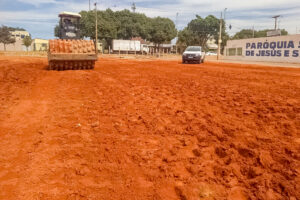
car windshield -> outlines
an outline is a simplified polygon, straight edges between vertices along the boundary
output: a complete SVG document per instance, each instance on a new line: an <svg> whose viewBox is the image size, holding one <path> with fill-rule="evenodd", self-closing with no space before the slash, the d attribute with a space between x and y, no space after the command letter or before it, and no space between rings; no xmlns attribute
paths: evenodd
<svg viewBox="0 0 300 200"><path fill-rule="evenodd" d="M188 51L201 51L201 47L189 47L185 50Z"/></svg>

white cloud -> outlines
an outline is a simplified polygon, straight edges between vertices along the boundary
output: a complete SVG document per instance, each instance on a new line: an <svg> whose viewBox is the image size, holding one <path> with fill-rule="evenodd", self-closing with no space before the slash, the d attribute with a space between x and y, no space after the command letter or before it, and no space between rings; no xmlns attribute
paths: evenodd
<svg viewBox="0 0 300 200"><path fill-rule="evenodd" d="M218 17L225 7L228 8L226 15L226 21L228 25L232 24L233 29L229 31L231 35L243 28L252 28L253 25L256 29L272 28L274 25L274 21L271 17L276 14L283 15L280 19L280 28L285 28L291 33L295 33L297 24L300 31L299 17L300 4L300 0L253 0L249 1L233 0L176 0L172 3L168 0L155 1L135 0L137 8L136 11L145 14L150 17L160 16L164 17L168 17L175 21L177 12L179 13L178 22L179 29L182 29L197 14L203 17L212 14ZM58 20L58 12L65 11L79 12L82 10L88 10L89 6L87 0L80 1L68 0L63 1L59 0L18 0L18 2L26 3L35 6L36 9L21 11L0 11L0 24L7 24L11 25L18 24L22 25L35 35L41 34L41 30L37 28L37 24L44 28L47 36L50 39L53 35L53 28ZM91 5L93 9L93 1L98 1L98 9L102 10L109 8L116 10L130 9L133 0L127 0L123 1L119 0L109 1L111 0L91 0ZM50 4L52 7L46 8L45 4ZM31 21L35 26L30 26Z"/></svg>
<svg viewBox="0 0 300 200"><path fill-rule="evenodd" d="M48 3L55 4L60 4L61 2L54 0L18 0L18 2L29 4L36 6L38 6L42 4L50 4Z"/></svg>

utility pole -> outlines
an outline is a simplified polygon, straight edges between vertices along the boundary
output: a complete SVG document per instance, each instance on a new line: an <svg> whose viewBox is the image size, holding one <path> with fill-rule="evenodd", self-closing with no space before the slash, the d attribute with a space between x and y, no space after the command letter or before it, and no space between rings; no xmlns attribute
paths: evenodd
<svg viewBox="0 0 300 200"><path fill-rule="evenodd" d="M222 31L222 13L221 11L220 25L219 35L218 44L218 49L217 60L221 59L220 58L221 48L221 44L222 40L221 42L222 35L221 37Z"/></svg>
<svg viewBox="0 0 300 200"><path fill-rule="evenodd" d="M90 4L90 0L89 1L89 12L91 9Z"/></svg>
<svg viewBox="0 0 300 200"><path fill-rule="evenodd" d="M97 3L96 2L94 3L95 7L95 42L96 44L95 43L96 54L98 57L98 40L97 25Z"/></svg>
<svg viewBox="0 0 300 200"><path fill-rule="evenodd" d="M278 15L271 17L275 19L275 29L273 30L277 30L277 20L280 16L281 15Z"/></svg>
<svg viewBox="0 0 300 200"><path fill-rule="evenodd" d="M255 35L254 32L254 25L252 28L253 35L253 39Z"/></svg>
<svg viewBox="0 0 300 200"><path fill-rule="evenodd" d="M177 48L178 36L178 17L179 13L177 11L176 16L176 26L177 34L176 39L177 37L176 42L175 46L176 44L176 56L177 54L177 50L178 52Z"/></svg>

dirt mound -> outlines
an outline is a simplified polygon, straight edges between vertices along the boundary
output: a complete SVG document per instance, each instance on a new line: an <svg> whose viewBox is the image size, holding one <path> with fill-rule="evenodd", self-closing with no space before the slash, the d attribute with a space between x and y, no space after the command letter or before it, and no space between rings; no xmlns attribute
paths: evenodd
<svg viewBox="0 0 300 200"><path fill-rule="evenodd" d="M216 65L209 63L198 65L181 64L177 61L137 61L105 58L98 61L94 70L68 71L46 71L47 59L20 57L8 57L0 56L0 199L203 199L300 199L300 101L300 69L256 67L233 64Z"/></svg>

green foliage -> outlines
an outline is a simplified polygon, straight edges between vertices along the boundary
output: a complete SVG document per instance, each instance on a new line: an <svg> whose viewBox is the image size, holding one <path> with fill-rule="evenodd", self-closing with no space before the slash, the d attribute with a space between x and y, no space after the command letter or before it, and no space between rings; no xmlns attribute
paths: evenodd
<svg viewBox="0 0 300 200"><path fill-rule="evenodd" d="M60 34L60 26L58 25L56 25L54 29L54 36L59 38Z"/></svg>
<svg viewBox="0 0 300 200"><path fill-rule="evenodd" d="M14 27L8 27L9 31L25 31L25 29L24 28Z"/></svg>
<svg viewBox="0 0 300 200"><path fill-rule="evenodd" d="M249 29L245 29L241 30L242 31L236 33L232 38L233 39L242 39L253 38L253 30Z"/></svg>
<svg viewBox="0 0 300 200"><path fill-rule="evenodd" d="M23 40L23 45L26 46L27 51L28 51L28 47L31 46L31 45L33 41L31 37L29 36L25 36Z"/></svg>
<svg viewBox="0 0 300 200"><path fill-rule="evenodd" d="M156 17L157 18L153 18L152 21L150 29L150 33L151 37L148 39L156 44L161 44L166 42L170 42L176 35L177 31L176 32L175 24L170 19L166 18Z"/></svg>
<svg viewBox="0 0 300 200"><path fill-rule="evenodd" d="M15 40L16 39L12 38L9 27L3 26L1 27L0 28L0 43L3 43L4 45L4 51L6 51L6 45L8 44L15 43Z"/></svg>
<svg viewBox="0 0 300 200"><path fill-rule="evenodd" d="M209 38L213 37L216 41L217 42L218 41L220 25L220 20L214 16L212 15L207 16L206 18L202 18L201 16L196 15L196 19L191 20L189 23L186 28L179 32L178 39L178 43L179 45L188 46L198 45L204 47L204 49ZM229 37L225 29L225 24L223 20L222 33L222 47L226 45L226 42Z"/></svg>
<svg viewBox="0 0 300 200"><path fill-rule="evenodd" d="M107 11L97 11L97 15L98 35L98 39L102 40L103 39L109 42L117 36L117 29L115 24L115 20L113 14L113 12L109 9L105 10ZM82 17L80 21L81 36L84 37L90 37L91 39L95 39L95 11L81 11L80 13Z"/></svg>
<svg viewBox="0 0 300 200"><path fill-rule="evenodd" d="M130 12L129 10L125 10L113 12L110 8L104 11L97 11L98 37L99 40L104 41L106 47L111 44L112 39L130 39L133 37L141 37L142 39L150 41L159 44L166 42L170 42L176 35L176 31L175 24L170 19L166 18L156 17L158 18L150 18L143 14ZM94 10L90 11L80 11L81 16L80 25L82 39L84 37L88 37L94 40L95 38L95 11ZM56 37L60 36L59 35L59 26L57 25L54 31Z"/></svg>
<svg viewBox="0 0 300 200"><path fill-rule="evenodd" d="M150 32L149 34L151 23L151 19L147 17L143 14L137 13L133 13L128 10L121 10L123 11L118 11L114 13L115 18L115 22L117 29L117 38L125 39L129 39L133 37L140 37L144 39L148 39L148 41L151 37Z"/></svg>
<svg viewBox="0 0 300 200"><path fill-rule="evenodd" d="M244 29L240 31L235 34L231 39L242 39L253 38L253 30L251 29ZM272 30L268 29L264 29L266 30L259 30L261 31L254 30L254 38L267 37L267 32ZM288 32L284 29L281 30L281 35L288 35Z"/></svg>

